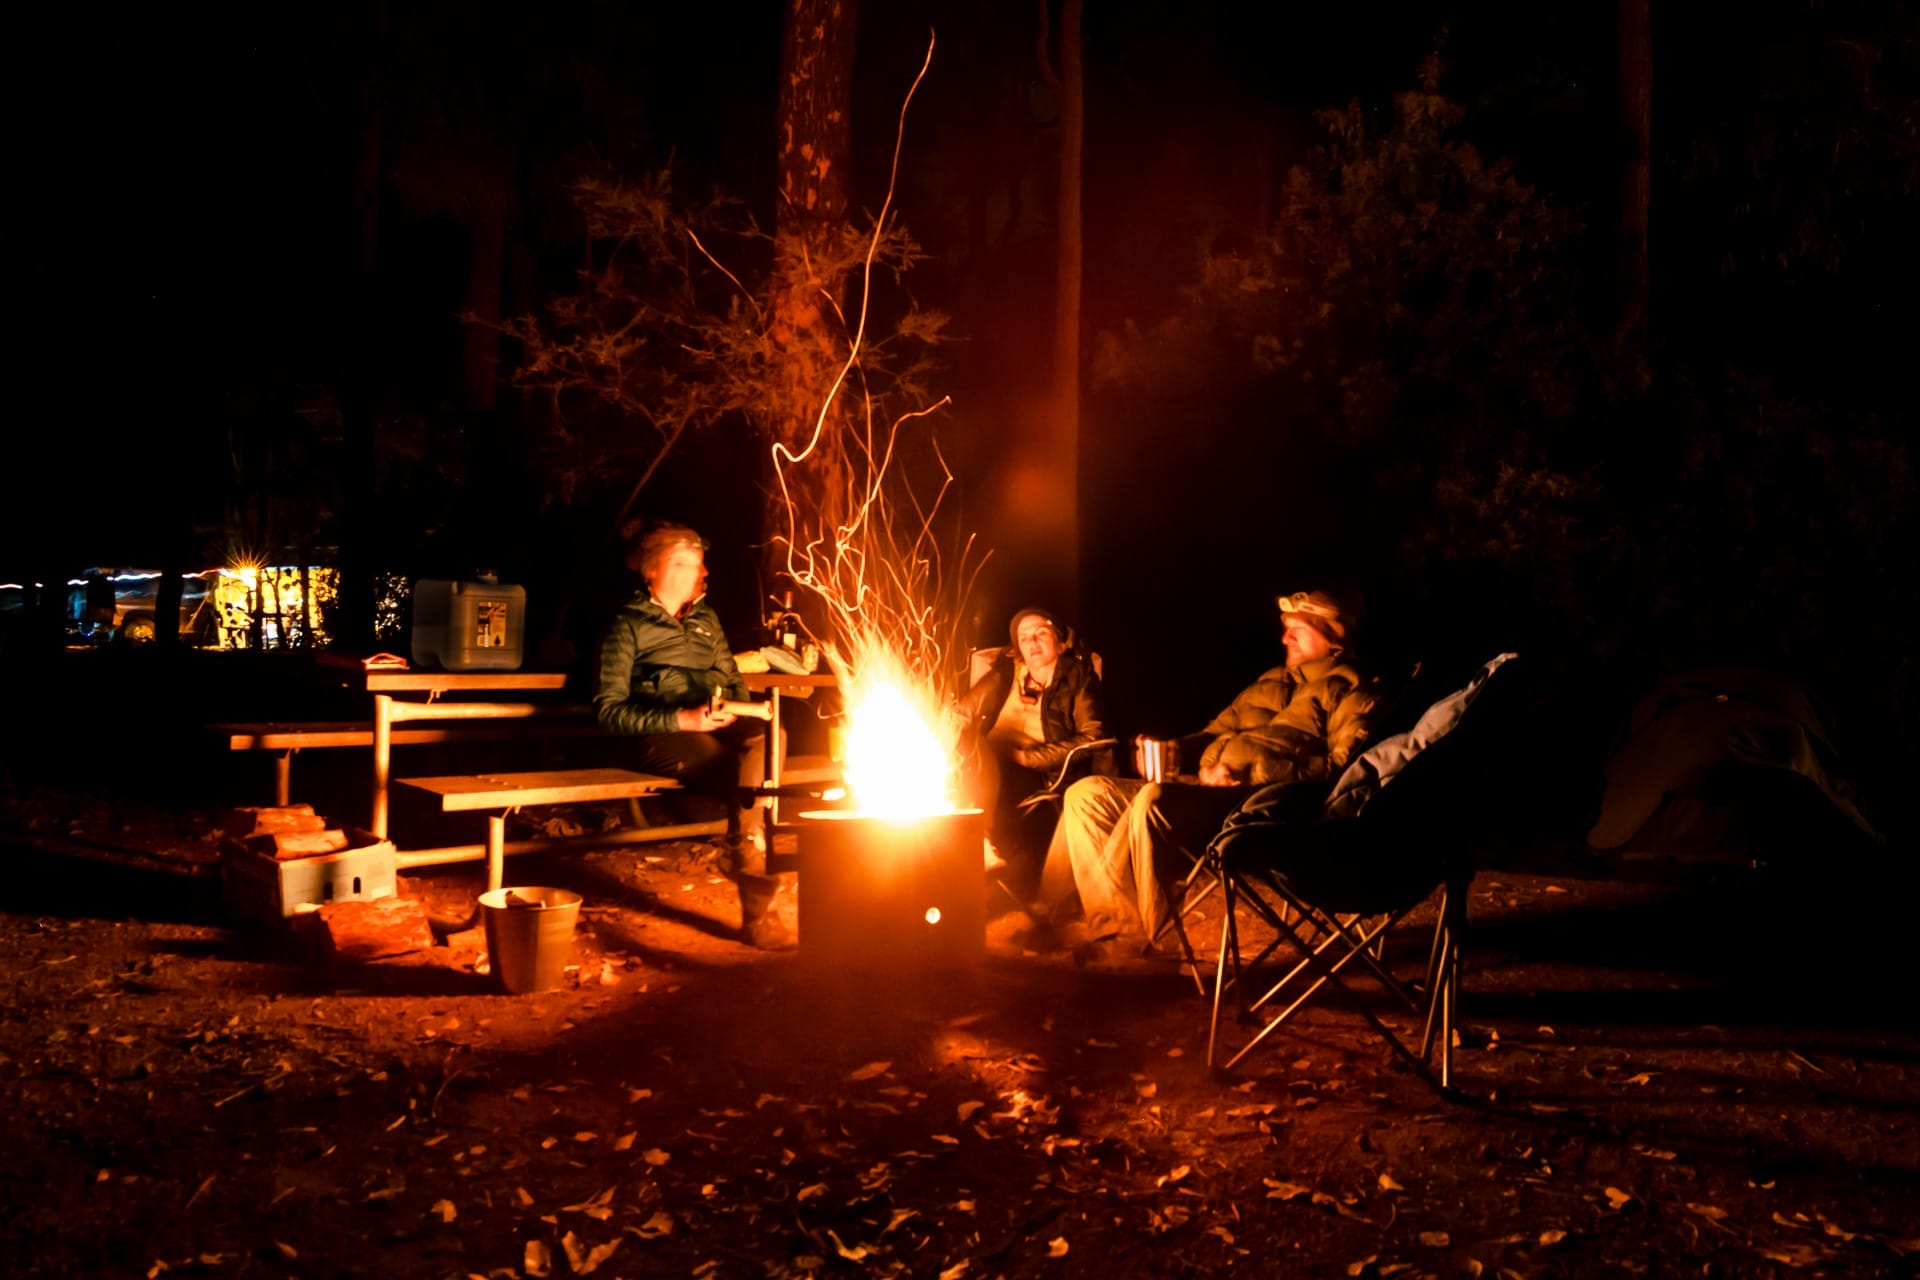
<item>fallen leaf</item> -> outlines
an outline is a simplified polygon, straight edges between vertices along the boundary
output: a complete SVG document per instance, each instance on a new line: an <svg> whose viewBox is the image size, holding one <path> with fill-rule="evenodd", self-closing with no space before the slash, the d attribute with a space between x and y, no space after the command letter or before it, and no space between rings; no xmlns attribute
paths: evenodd
<svg viewBox="0 0 1920 1280"><path fill-rule="evenodd" d="M638 1227L626 1227L625 1231L642 1239L655 1239L670 1234L674 1224L673 1218L665 1212L654 1212L645 1223Z"/></svg>
<svg viewBox="0 0 1920 1280"><path fill-rule="evenodd" d="M522 1268L526 1276L535 1278L546 1277L551 1274L551 1251L545 1243L535 1240L529 1240L525 1244Z"/></svg>
<svg viewBox="0 0 1920 1280"><path fill-rule="evenodd" d="M1143 1099L1153 1098L1157 1093L1157 1086L1153 1081L1144 1079L1136 1079L1134 1087L1138 1096Z"/></svg>
<svg viewBox="0 0 1920 1280"><path fill-rule="evenodd" d="M970 1101L959 1104L957 1110L958 1123L965 1124L971 1116L985 1105L982 1101ZM964 1261L960 1265L966 1265Z"/></svg>
<svg viewBox="0 0 1920 1280"><path fill-rule="evenodd" d="M597 1140L597 1133L592 1131L578 1131L573 1136L575 1141L579 1143L591 1142Z"/></svg>
<svg viewBox="0 0 1920 1280"><path fill-rule="evenodd" d="M1614 1210L1619 1210L1632 1201L1633 1197L1630 1193L1613 1186L1604 1187L1604 1193L1608 1199L1610 1208Z"/></svg>
<svg viewBox="0 0 1920 1280"><path fill-rule="evenodd" d="M561 1241L571 1269L575 1275L587 1275L593 1272L609 1258L622 1241L618 1235L609 1243L589 1248L572 1232L567 1232Z"/></svg>
<svg viewBox="0 0 1920 1280"><path fill-rule="evenodd" d="M1269 1188L1266 1198L1285 1202L1303 1196L1312 1194L1311 1188L1297 1183L1263 1179L1263 1183Z"/></svg>
<svg viewBox="0 0 1920 1280"><path fill-rule="evenodd" d="M1670 1150L1657 1149L1637 1144L1633 1149L1638 1153L1650 1158L1667 1161L1674 1160L1677 1154Z"/></svg>
<svg viewBox="0 0 1920 1280"><path fill-rule="evenodd" d="M1350 1277L1358 1277L1377 1262L1378 1255L1372 1255L1347 1264L1344 1273Z"/></svg>
<svg viewBox="0 0 1920 1280"><path fill-rule="evenodd" d="M822 1195L827 1191L827 1184L823 1182L803 1187L797 1194L797 1200L803 1202L811 1198Z"/></svg>
<svg viewBox="0 0 1920 1280"><path fill-rule="evenodd" d="M281 1252L283 1256L291 1260L297 1259L299 1255L297 1250L293 1245L278 1241L274 1241L276 1248Z"/></svg>
<svg viewBox="0 0 1920 1280"><path fill-rule="evenodd" d="M1543 1246L1549 1246L1557 1244L1566 1238L1567 1232L1563 1229L1553 1229L1541 1232L1538 1238L1538 1243Z"/></svg>
<svg viewBox="0 0 1920 1280"><path fill-rule="evenodd" d="M1235 1244L1235 1238L1231 1231L1225 1227L1216 1225L1208 1229L1207 1233L1218 1237L1229 1246Z"/></svg>
<svg viewBox="0 0 1920 1280"><path fill-rule="evenodd" d="M1689 1202L1686 1207L1691 1211L1711 1221L1718 1222L1726 1216L1726 1211L1716 1206L1701 1203Z"/></svg>
<svg viewBox="0 0 1920 1280"><path fill-rule="evenodd" d="M1790 1245L1776 1246L1759 1250L1761 1256L1769 1260L1795 1267L1806 1267L1824 1261L1829 1257L1827 1253L1809 1244L1796 1243Z"/></svg>
<svg viewBox="0 0 1920 1280"><path fill-rule="evenodd" d="M443 1223L452 1223L457 1217L457 1207L450 1201L442 1198L434 1203L430 1210L433 1215L438 1216Z"/></svg>
<svg viewBox="0 0 1920 1280"><path fill-rule="evenodd" d="M629 1088L627 1102L631 1104L653 1097L653 1091L648 1088Z"/></svg>
<svg viewBox="0 0 1920 1280"><path fill-rule="evenodd" d="M530 1207L534 1204L534 1200L524 1187L516 1187L513 1196L515 1203L524 1208Z"/></svg>
<svg viewBox="0 0 1920 1280"><path fill-rule="evenodd" d="M1385 1192L1397 1192L1406 1191L1405 1187L1388 1174L1383 1173L1377 1178L1379 1189Z"/></svg>
<svg viewBox="0 0 1920 1280"><path fill-rule="evenodd" d="M829 1229L827 1234L840 1256L852 1261L862 1261L873 1251L866 1246L858 1245L851 1247L844 1244L833 1230Z"/></svg>
<svg viewBox="0 0 1920 1280"><path fill-rule="evenodd" d="M1450 1234L1443 1231L1428 1231L1419 1233L1418 1238L1421 1244L1429 1247L1444 1248L1450 1245Z"/></svg>
<svg viewBox="0 0 1920 1280"><path fill-rule="evenodd" d="M637 1138L637 1134L631 1132L617 1137L613 1144L613 1150L622 1152L630 1149Z"/></svg>
<svg viewBox="0 0 1920 1280"><path fill-rule="evenodd" d="M1639 1072L1632 1076L1625 1078L1622 1083L1630 1085L1646 1085L1650 1083L1653 1073L1645 1072Z"/></svg>
<svg viewBox="0 0 1920 1280"><path fill-rule="evenodd" d="M1057 1237L1049 1243L1048 1257L1061 1257L1067 1255L1070 1245L1064 1237Z"/></svg>
<svg viewBox="0 0 1920 1280"><path fill-rule="evenodd" d="M970 1259L963 1259L957 1263L938 1272L938 1280L957 1280L966 1273L970 1266Z"/></svg>
<svg viewBox="0 0 1920 1280"><path fill-rule="evenodd" d="M666 1164L671 1158L670 1154L662 1149L650 1148L643 1155L643 1159L648 1165L657 1167Z"/></svg>
<svg viewBox="0 0 1920 1280"><path fill-rule="evenodd" d="M934 1134L930 1136L932 1141L939 1143L950 1145L958 1145L959 1140L952 1136L944 1134Z"/></svg>
<svg viewBox="0 0 1920 1280"><path fill-rule="evenodd" d="M868 1063L853 1071L845 1078L849 1081L865 1081L881 1075L888 1071L891 1066L891 1061L878 1061Z"/></svg>

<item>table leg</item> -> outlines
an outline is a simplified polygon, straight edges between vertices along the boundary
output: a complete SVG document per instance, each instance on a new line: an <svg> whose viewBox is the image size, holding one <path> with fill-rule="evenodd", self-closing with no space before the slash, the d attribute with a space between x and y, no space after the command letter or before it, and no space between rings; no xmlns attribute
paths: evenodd
<svg viewBox="0 0 1920 1280"><path fill-rule="evenodd" d="M767 732L767 777L775 792L769 799L767 821L769 826L778 826L780 797L778 791L782 781L784 749L784 733L782 723L782 702L780 688L776 685L769 690L771 711Z"/></svg>

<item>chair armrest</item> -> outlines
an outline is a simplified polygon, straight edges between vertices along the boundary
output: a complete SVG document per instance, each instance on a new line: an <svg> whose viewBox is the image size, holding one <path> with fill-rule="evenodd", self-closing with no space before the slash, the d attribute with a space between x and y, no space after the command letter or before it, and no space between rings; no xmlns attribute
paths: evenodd
<svg viewBox="0 0 1920 1280"><path fill-rule="evenodd" d="M1088 751L1116 745L1117 739L1109 737L1079 744L1072 748L1061 761L1053 777L1044 788L1045 792L1059 789L1067 776L1076 755L1083 751Z"/></svg>

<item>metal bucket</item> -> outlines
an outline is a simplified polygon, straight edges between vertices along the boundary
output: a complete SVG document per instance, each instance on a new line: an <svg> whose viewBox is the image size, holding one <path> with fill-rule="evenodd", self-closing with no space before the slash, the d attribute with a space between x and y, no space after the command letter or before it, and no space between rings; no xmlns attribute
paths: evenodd
<svg viewBox="0 0 1920 1280"><path fill-rule="evenodd" d="M484 892L480 897L491 970L507 993L518 994L559 989L571 956L573 935L583 897L576 892L559 888L509 887Z"/></svg>

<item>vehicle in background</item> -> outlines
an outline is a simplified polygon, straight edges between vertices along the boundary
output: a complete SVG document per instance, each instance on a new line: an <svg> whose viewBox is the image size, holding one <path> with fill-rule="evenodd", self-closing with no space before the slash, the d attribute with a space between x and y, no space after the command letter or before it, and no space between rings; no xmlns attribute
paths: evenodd
<svg viewBox="0 0 1920 1280"><path fill-rule="evenodd" d="M333 596L334 571L324 568L273 567L258 569L211 569L183 574L179 632L184 644L205 648L290 647L311 631L313 643L325 642L320 610ZM83 644L148 644L155 639L161 573L155 570L96 567L69 581L68 632ZM310 584L314 598L310 607L301 594Z"/></svg>

